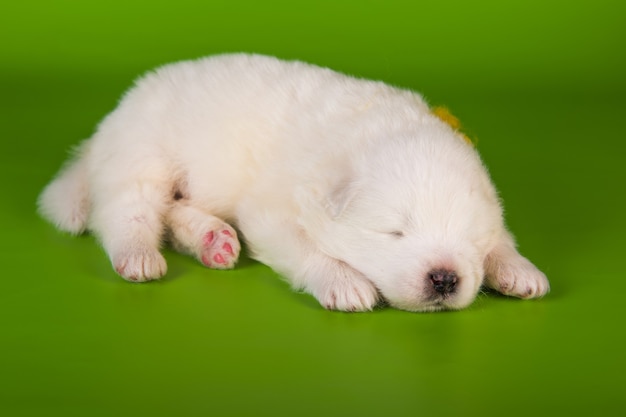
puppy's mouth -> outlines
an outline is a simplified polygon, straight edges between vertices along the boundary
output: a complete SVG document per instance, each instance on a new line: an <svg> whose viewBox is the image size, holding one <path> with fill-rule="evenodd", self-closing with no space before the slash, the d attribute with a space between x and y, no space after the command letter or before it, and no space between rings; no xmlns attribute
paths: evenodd
<svg viewBox="0 0 626 417"><path fill-rule="evenodd" d="M442 295L437 297L430 297L427 299L416 302L406 302L400 303L387 301L387 304L400 309L415 312L433 312L442 311L457 310L461 308L454 301L454 295Z"/></svg>
<svg viewBox="0 0 626 417"><path fill-rule="evenodd" d="M446 304L452 302L456 295L456 293L446 293L442 294L430 294L427 300L427 303L430 303L434 305L440 305L444 308Z"/></svg>
<svg viewBox="0 0 626 417"><path fill-rule="evenodd" d="M436 312L434 311L457 310L453 303L447 302L452 297L446 296L441 296L439 300L434 300L424 304L420 309L420 311L429 312L429 311Z"/></svg>
<svg viewBox="0 0 626 417"><path fill-rule="evenodd" d="M420 296L413 300L404 300L403 304L400 308L411 311L422 312L452 311L462 309L472 302L466 299L458 287L454 291L444 292L433 291L432 289L423 289Z"/></svg>

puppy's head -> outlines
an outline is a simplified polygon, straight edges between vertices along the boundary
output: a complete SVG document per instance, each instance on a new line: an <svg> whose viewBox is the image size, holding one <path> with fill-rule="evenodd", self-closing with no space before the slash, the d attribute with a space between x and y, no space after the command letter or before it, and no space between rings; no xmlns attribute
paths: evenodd
<svg viewBox="0 0 626 417"><path fill-rule="evenodd" d="M473 301L483 281L485 259L502 231L501 209L495 191L477 154L472 147L455 137L436 131L417 140L413 138L397 138L358 155L347 175L328 195L317 224L306 229L314 229L315 238L327 254L343 261L369 278L377 287L384 298L394 307L414 311L431 311L463 308Z"/></svg>

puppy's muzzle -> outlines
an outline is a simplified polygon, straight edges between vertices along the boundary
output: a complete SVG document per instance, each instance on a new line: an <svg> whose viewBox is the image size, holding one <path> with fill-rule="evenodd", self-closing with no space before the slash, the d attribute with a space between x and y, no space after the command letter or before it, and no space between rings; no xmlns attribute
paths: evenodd
<svg viewBox="0 0 626 417"><path fill-rule="evenodd" d="M455 272L446 270L434 270L428 273L428 277L432 285L435 292L441 295L445 295L449 294L454 293L458 280L458 278Z"/></svg>

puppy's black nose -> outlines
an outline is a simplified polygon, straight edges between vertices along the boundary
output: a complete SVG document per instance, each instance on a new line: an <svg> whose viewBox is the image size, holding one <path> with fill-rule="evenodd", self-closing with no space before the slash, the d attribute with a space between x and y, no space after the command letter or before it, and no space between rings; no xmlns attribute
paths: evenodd
<svg viewBox="0 0 626 417"><path fill-rule="evenodd" d="M427 275L431 282L435 291L440 294L448 294L454 292L458 279L456 273L452 271L444 270L433 270Z"/></svg>

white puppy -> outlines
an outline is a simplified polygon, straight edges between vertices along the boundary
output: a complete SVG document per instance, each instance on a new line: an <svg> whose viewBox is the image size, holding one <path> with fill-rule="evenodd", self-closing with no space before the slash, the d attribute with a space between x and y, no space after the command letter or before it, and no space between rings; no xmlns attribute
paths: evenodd
<svg viewBox="0 0 626 417"><path fill-rule="evenodd" d="M212 268L232 268L241 249L232 223L248 242L252 256L286 276L293 286L313 294L325 308L352 311L370 310L382 299L398 308L419 312L463 308L472 302L483 283L505 294L525 298L543 296L549 289L547 278L516 250L512 237L505 228L497 194L475 149L454 129L435 116L418 94L371 81L361 80L307 64L254 55L232 54L167 65L139 80L55 180L44 191L39 199L40 212L61 229L76 234L89 230L98 236L118 273L130 281L157 279L166 273L166 263L158 248L164 240Z"/></svg>

